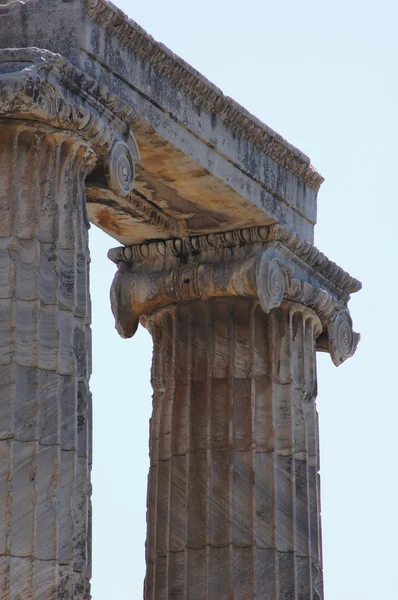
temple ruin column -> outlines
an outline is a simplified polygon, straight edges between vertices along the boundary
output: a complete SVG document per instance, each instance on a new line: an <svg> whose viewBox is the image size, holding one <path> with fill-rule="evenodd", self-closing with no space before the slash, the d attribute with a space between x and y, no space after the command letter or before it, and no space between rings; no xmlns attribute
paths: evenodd
<svg viewBox="0 0 398 600"><path fill-rule="evenodd" d="M91 371L91 352L88 230L89 224L86 206L86 186L88 174L95 185L99 181L108 194L126 195L132 189L134 178L135 141L128 128L125 132L116 117L100 103L108 98L106 88L96 95L98 87L94 81L85 78L64 59L47 51L30 48L0 51L0 276L0 597L9 600L89 600L91 571L91 397L88 384ZM80 89L72 79L73 75L79 79ZM80 95L84 83L90 88Z"/></svg>
<svg viewBox="0 0 398 600"><path fill-rule="evenodd" d="M176 55L154 39L107 0L9 0L0 6L0 285L0 595L3 600L90 600L91 524L90 508L91 412L88 384L91 360L87 233L89 220L123 245L108 255L118 266L110 297L118 331L124 338L133 336L140 322L151 331L155 347L152 373L154 409L150 427L146 600L323 600L317 439L315 350L328 352L337 366L353 354L358 341L347 306L351 295L362 285L313 246L318 191L323 180L308 157L227 96Z"/></svg>
<svg viewBox="0 0 398 600"><path fill-rule="evenodd" d="M288 252L288 233L278 226L158 242L110 251L110 258L119 264L112 290L112 301L118 330L124 337L134 334L139 318L152 334L154 345L152 373L153 411L150 426L150 470L148 484L145 600L184 598L191 600L323 600L318 424L315 402L317 391L316 368L316 342L328 336L328 348L337 364L352 354L359 338L352 332L350 316L339 300L315 282L323 276L314 266L300 264L300 253ZM355 280L346 281L346 287L355 286ZM313 259L317 251L311 246ZM339 273L340 280L348 274Z"/></svg>
<svg viewBox="0 0 398 600"><path fill-rule="evenodd" d="M315 590L320 591L322 558L320 544L317 427L315 402L316 390L315 339L320 330L320 321L313 312L300 305L283 305L266 315L256 300L245 298L215 298L205 302L198 300L160 310L146 321L154 338L153 403L150 436L150 473L149 477L146 599L187 597L196 599L315 598Z"/></svg>
<svg viewBox="0 0 398 600"><path fill-rule="evenodd" d="M73 598L73 591L88 599L91 556L89 531L90 526L91 400L88 387L91 347L88 271L89 259L87 221L85 207L84 179L92 164L93 153L87 143L72 134L40 123L2 119L0 123L0 263L1 277L0 300L1 348L0 358L1 406L0 451L0 589L2 598L40 599Z"/></svg>

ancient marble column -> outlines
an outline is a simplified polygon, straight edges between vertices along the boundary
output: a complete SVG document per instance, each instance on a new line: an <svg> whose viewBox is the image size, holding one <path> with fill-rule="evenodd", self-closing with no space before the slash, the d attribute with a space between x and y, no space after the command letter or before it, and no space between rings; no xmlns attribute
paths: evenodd
<svg viewBox="0 0 398 600"><path fill-rule="evenodd" d="M0 358L0 597L5 600L85 600L90 598L91 558L91 398L88 385L91 368L91 354L88 229L89 225L86 209L86 186L88 173L95 184L98 179L109 194L127 195L133 186L135 141L128 131L118 130L118 118L100 103L108 100L107 90L86 78L61 57L33 48L0 51ZM80 95L83 84L90 88ZM80 88L71 80L78 77Z"/></svg>
<svg viewBox="0 0 398 600"><path fill-rule="evenodd" d="M112 305L120 335L132 337L141 319L154 338L153 388L154 406L150 438L151 467L149 476L146 600L298 600L323 598L320 531L315 350L329 352L336 366L353 354L358 341L347 306L351 293L359 290L361 284L312 246L318 189L323 180L308 158L215 87L106 0L28 0L20 2L7 1L0 9L0 44L22 46L0 49L0 540L0 596L6 600L90 600L91 489L90 324L87 234L88 218L125 246L109 253L118 267L112 290Z"/></svg>
<svg viewBox="0 0 398 600"><path fill-rule="evenodd" d="M92 164L93 153L86 142L73 134L39 123L1 119L0 124L0 265L1 277L0 300L0 345L1 418L0 439L0 589L2 598L41 599L72 598L75 590L81 598L89 598L90 559L90 480L91 458L90 426L91 400L88 388L90 369L90 302L88 290L88 225L85 213L84 179Z"/></svg>
<svg viewBox="0 0 398 600"><path fill-rule="evenodd" d="M150 467L148 493L145 600L185 598L195 600L323 600L320 512L318 425L315 401L317 392L316 365L317 339L330 350L336 365L353 353L359 338L353 333L342 290L354 290L358 283L324 257L315 248L279 226L157 242L111 251L110 258L119 264L112 290L112 301L117 327L122 336L132 336L140 319L153 335L154 349L152 373L153 411L150 427ZM329 272L329 289L323 284Z"/></svg>

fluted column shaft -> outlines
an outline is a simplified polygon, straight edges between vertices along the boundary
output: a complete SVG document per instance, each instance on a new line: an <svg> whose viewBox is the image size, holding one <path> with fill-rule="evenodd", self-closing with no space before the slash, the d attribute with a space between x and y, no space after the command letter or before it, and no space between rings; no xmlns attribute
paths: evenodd
<svg viewBox="0 0 398 600"><path fill-rule="evenodd" d="M315 340L321 329L318 318L311 310L299 304L286 303L266 314L254 298L213 298L206 302L195 300L167 307L151 315L146 322L154 341L152 381L154 391L150 435L150 469L148 494L147 573L145 587L145 600L309 600L323 598L322 592L319 488L318 427L315 404L316 390Z"/></svg>
<svg viewBox="0 0 398 600"><path fill-rule="evenodd" d="M88 288L88 236L85 209L84 181L92 153L86 143L72 134L45 125L3 119L0 123L0 412L0 597L8 600L66 600L89 598L90 558L90 506L91 424L88 380L91 368L90 303Z"/></svg>

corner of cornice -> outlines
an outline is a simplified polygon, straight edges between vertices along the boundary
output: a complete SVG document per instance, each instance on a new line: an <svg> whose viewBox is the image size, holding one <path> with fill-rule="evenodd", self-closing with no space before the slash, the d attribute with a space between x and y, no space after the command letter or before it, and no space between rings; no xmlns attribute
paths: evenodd
<svg viewBox="0 0 398 600"><path fill-rule="evenodd" d="M119 41L134 50L136 54L147 61L161 74L187 93L198 104L216 115L230 127L237 134L252 144L316 192L318 191L324 179L311 163L309 157L288 142L281 136L224 93L199 72L164 45L158 42L141 27L113 4L107 0L85 0L88 15L102 27L112 32Z"/></svg>

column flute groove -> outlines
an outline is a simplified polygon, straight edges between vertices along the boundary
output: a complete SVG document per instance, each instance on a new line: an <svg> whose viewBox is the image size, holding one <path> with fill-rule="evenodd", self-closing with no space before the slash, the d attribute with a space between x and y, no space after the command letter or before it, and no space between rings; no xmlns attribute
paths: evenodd
<svg viewBox="0 0 398 600"><path fill-rule="evenodd" d="M1 573L0 588L4 595L42 600L54 599L79 589L82 597L89 598L90 564L87 550L89 475L88 469L87 414L88 375L85 337L90 325L87 285L76 291L77 263L85 278L88 269L87 224L83 223L82 206L85 200L83 182L91 160L91 149L71 134L65 134L46 125L4 120L0 122L2 165L15 165L18 176L4 168L0 170L0 201L5 218L0 226L1 271L6 274L7 285L1 291L1 322L10 328L7 349L0 355L0 367L5 392L2 396L2 423L0 443L7 472L3 472L0 484L0 505L5 512L2 522L4 535L0 550ZM81 260L77 261L76 253L81 253Z"/></svg>
<svg viewBox="0 0 398 600"><path fill-rule="evenodd" d="M146 322L155 340L156 364L166 363L162 409L159 394L158 379L154 380L154 415L151 428L151 448L156 448L154 422L162 410L163 435L168 447L158 457L158 468L167 470L167 479L158 475L156 488L149 487L148 510L156 503L158 519L164 510L169 516L160 536L153 533L157 521L148 517L148 546L155 547L147 575L146 598L189 597L190 584L193 580L196 597L211 598L262 598L265 589L270 596L301 599L311 597L312 581L306 494L308 484L306 439L301 405L313 383L304 377L303 361L304 331L307 322L318 318L307 314L309 310L286 306L266 316L254 299L215 299L207 302L194 301L158 312ZM203 379L191 397L195 409L188 414L190 365L196 349L210 348L196 357L203 360ZM307 360L315 361L315 328L310 324L311 347ZM258 379L269 381L269 386L255 392L255 356ZM186 537L185 531L200 531L204 534L195 542ZM202 447L192 444L202 430ZM164 583L164 562L168 565L168 584ZM151 452L151 470L156 462L156 450ZM200 570L205 550L206 570ZM210 326L203 326L204 310ZM153 577L156 582L156 594L151 591ZM191 483L185 497L188 473ZM192 440L187 438L189 422ZM276 344L276 336L286 341ZM185 550L191 559L185 562ZM270 459L272 477L267 466ZM186 344L195 339L190 349ZM257 338L258 346L250 344ZM258 358L265 364L261 369ZM270 423L268 415L275 414ZM256 489L257 503L252 491Z"/></svg>

